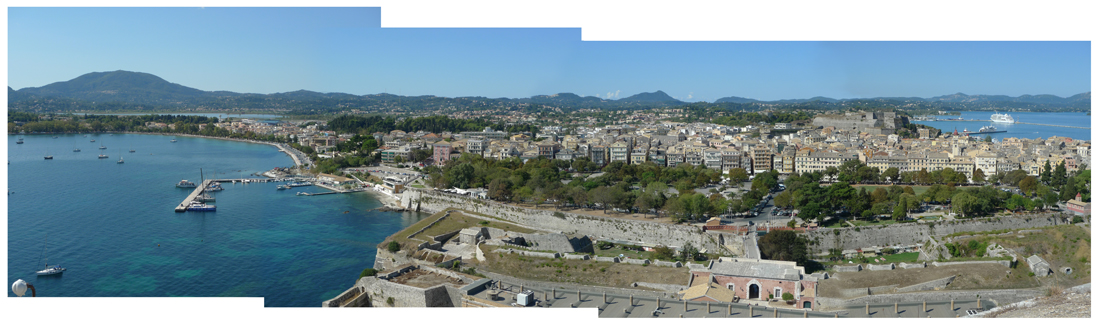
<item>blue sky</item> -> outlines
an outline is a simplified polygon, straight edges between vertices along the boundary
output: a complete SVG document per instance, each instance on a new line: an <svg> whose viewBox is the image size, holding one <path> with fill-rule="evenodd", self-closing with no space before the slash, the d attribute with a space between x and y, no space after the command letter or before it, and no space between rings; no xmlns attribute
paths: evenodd
<svg viewBox="0 0 1100 329"><path fill-rule="evenodd" d="M8 8L8 84L15 89L41 86L91 72L121 70L151 73L169 81L202 90L267 93L301 90L371 94L385 92L404 95L519 97L566 92L614 99L659 90L684 101L709 101L728 96L772 100L823 96L837 98L892 96L930 97L954 93L1007 95L1052 94L1064 97L1090 90L1090 42L837 42L803 41L780 42L582 41L579 28L380 28L381 10L370 8Z"/></svg>

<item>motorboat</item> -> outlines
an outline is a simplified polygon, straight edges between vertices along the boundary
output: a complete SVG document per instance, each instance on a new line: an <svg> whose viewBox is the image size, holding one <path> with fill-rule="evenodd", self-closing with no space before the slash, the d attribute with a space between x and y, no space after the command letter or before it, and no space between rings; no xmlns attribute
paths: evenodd
<svg viewBox="0 0 1100 329"><path fill-rule="evenodd" d="M277 188L277 190L285 190L290 189L290 187L286 185L278 185Z"/></svg>
<svg viewBox="0 0 1100 329"><path fill-rule="evenodd" d="M109 156L102 154L98 155L98 158L101 159L105 159L109 157Z"/></svg>
<svg viewBox="0 0 1100 329"><path fill-rule="evenodd" d="M198 186L193 182L190 182L186 180L180 180L182 181L178 183L177 182L176 187L185 188L193 188Z"/></svg>
<svg viewBox="0 0 1100 329"><path fill-rule="evenodd" d="M216 205L209 205L199 201L192 201L187 208L188 211L216 211Z"/></svg>

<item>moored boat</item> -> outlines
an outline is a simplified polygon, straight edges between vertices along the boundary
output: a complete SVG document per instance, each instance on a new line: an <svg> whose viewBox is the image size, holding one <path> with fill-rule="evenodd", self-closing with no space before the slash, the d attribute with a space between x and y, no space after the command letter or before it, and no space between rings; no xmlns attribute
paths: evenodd
<svg viewBox="0 0 1100 329"><path fill-rule="evenodd" d="M180 182L176 184L176 187L183 188L193 188L197 186L194 182L190 182L186 180L181 180Z"/></svg>

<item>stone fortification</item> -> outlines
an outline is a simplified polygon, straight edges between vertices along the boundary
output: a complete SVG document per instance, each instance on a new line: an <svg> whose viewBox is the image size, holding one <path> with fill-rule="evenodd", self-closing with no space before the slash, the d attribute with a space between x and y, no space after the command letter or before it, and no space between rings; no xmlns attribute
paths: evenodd
<svg viewBox="0 0 1100 329"><path fill-rule="evenodd" d="M863 266L860 264L854 264L856 265L839 266L835 266L834 265L833 270L837 272L858 272L862 270Z"/></svg>
<svg viewBox="0 0 1100 329"><path fill-rule="evenodd" d="M930 236L942 236L959 232L977 232L1007 229L1021 229L1066 224L1068 223L1057 215L1043 214L1029 215L1007 216L985 219L938 221L931 223L911 223L895 224L884 226L863 226L855 228L826 228L806 232L807 238L812 242L810 246L813 254L827 253L831 248L846 249L856 249L874 246L882 246L924 244Z"/></svg>
<svg viewBox="0 0 1100 329"><path fill-rule="evenodd" d="M527 227L575 236L587 236L596 239L610 239L635 242L641 244L658 244L678 248L690 243L698 248L713 252L728 254L725 248L720 248L715 238L702 232L701 228L684 225L676 225L614 218L583 215L549 210L537 210L518 207L487 200L472 198L434 191L409 189L401 194L401 205L409 209L431 212L437 212L453 207L492 216Z"/></svg>
<svg viewBox="0 0 1100 329"><path fill-rule="evenodd" d="M904 117L898 116L892 112L852 112L841 114L824 114L815 116L813 123L814 126L827 127L831 126L841 129L853 130L875 134L891 134L897 129L904 126L909 121Z"/></svg>
<svg viewBox="0 0 1100 329"><path fill-rule="evenodd" d="M948 277L921 283L905 287L897 288L895 292L900 293L922 291L939 290L944 289L951 283L952 283L956 276L953 275Z"/></svg>
<svg viewBox="0 0 1100 329"><path fill-rule="evenodd" d="M560 258L560 254L556 253L538 252L521 250L511 249L497 249L492 252L508 253L512 253L527 256L533 257L548 258L557 259L555 258Z"/></svg>

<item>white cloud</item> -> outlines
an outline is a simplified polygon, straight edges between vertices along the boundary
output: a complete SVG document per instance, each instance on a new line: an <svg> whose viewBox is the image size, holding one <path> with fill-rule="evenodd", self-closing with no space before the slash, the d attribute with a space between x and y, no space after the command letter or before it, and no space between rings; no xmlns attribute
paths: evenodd
<svg viewBox="0 0 1100 329"><path fill-rule="evenodd" d="M689 96L688 94L687 99L692 99L693 97L693 92L689 92Z"/></svg>
<svg viewBox="0 0 1100 329"><path fill-rule="evenodd" d="M609 92L607 93L605 98L610 99L615 99L619 98L619 97L621 90L617 90L614 92Z"/></svg>

